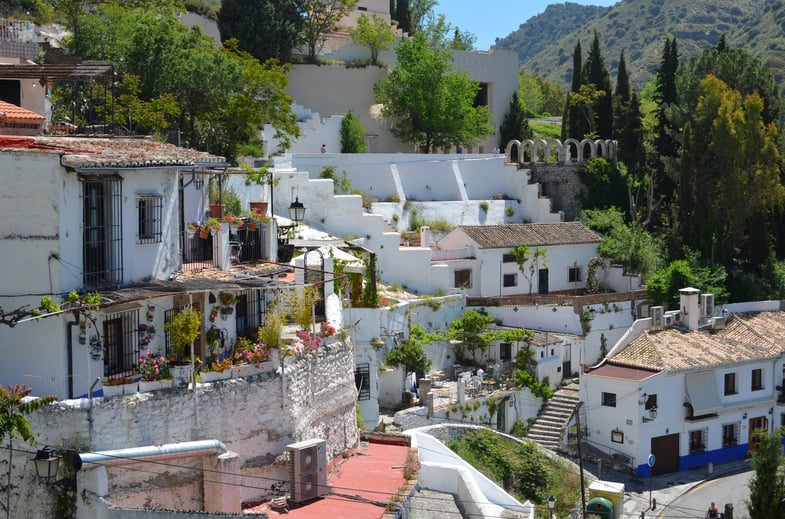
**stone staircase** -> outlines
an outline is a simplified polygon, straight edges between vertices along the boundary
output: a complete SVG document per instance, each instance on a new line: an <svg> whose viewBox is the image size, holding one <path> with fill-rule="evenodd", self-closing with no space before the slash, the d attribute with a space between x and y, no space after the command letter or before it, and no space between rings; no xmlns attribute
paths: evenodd
<svg viewBox="0 0 785 519"><path fill-rule="evenodd" d="M561 450L563 446L563 439L569 421L579 404L579 386L575 381L560 387L548 401L545 407L527 433L527 438L550 450Z"/></svg>

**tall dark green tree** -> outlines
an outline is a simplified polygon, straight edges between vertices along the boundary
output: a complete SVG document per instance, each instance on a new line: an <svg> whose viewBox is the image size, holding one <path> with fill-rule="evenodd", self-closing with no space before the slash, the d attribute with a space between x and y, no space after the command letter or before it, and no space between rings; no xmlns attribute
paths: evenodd
<svg viewBox="0 0 785 519"><path fill-rule="evenodd" d="M217 22L221 37L224 41L234 38L238 40L240 49L244 50L261 61L273 58L285 63L291 60L292 50L301 43L300 32L303 26L304 14L300 0L222 0Z"/></svg>
<svg viewBox="0 0 785 519"><path fill-rule="evenodd" d="M583 84L593 84L599 95L594 108L596 124L596 137L602 139L609 139L613 137L613 118L612 87L609 73L602 55L598 33L595 31L593 41L584 67Z"/></svg>
<svg viewBox="0 0 785 519"><path fill-rule="evenodd" d="M656 87L654 99L657 104L655 137L654 138L655 157L653 166L657 173L657 194L669 202L676 187L674 179L674 163L679 153L680 147L678 137L679 127L673 120L673 110L677 107L678 101L676 82L676 76L679 65L677 42L675 37L666 39L656 78Z"/></svg>
<svg viewBox="0 0 785 519"><path fill-rule="evenodd" d="M579 107L571 103L570 96L568 93L565 107L566 125L563 121L562 132L562 139L572 138L582 139L588 130L588 125L584 120ZM582 51L580 41L577 41L574 49L573 58L572 76L570 94L577 94L580 90L582 83L582 75L583 71L582 58Z"/></svg>
<svg viewBox="0 0 785 519"><path fill-rule="evenodd" d="M503 150L511 140L516 140L521 141L532 138L533 133L528 123L525 111L519 100L517 92L514 92L503 121L499 128L500 140L500 146ZM512 157L513 161L517 160L517 149L513 151L514 156Z"/></svg>
<svg viewBox="0 0 785 519"><path fill-rule="evenodd" d="M411 33L411 20L409 10L409 0L397 0L396 3L394 19L398 23L398 27L402 30L407 33Z"/></svg>
<svg viewBox="0 0 785 519"><path fill-rule="evenodd" d="M779 519L785 516L785 460L779 455L782 448L782 428L770 433L760 429L755 433L759 442L752 456L752 466L754 474L748 485L750 491L749 498L746 503L749 516L758 519Z"/></svg>

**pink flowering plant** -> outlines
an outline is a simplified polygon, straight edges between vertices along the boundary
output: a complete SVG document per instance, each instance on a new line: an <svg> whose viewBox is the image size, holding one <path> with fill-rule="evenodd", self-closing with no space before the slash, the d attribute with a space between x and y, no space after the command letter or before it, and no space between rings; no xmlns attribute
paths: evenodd
<svg viewBox="0 0 785 519"><path fill-rule="evenodd" d="M159 355L148 349L145 356L141 357L137 367L137 372L141 375L142 380L149 381L167 379L172 378L169 369L169 362L167 358L161 355Z"/></svg>
<svg viewBox="0 0 785 519"><path fill-rule="evenodd" d="M327 321L320 322L320 327L319 336L323 338L332 336L336 333L336 329Z"/></svg>
<svg viewBox="0 0 785 519"><path fill-rule="evenodd" d="M250 364L258 364L264 362L269 359L269 350L263 343L259 342L259 343L249 345L243 348L238 348L234 350L233 359L235 364L247 363Z"/></svg>

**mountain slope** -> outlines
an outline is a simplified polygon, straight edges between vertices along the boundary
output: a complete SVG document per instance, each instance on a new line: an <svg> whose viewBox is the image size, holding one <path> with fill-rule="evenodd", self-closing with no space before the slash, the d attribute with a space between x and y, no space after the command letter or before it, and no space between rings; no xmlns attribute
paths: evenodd
<svg viewBox="0 0 785 519"><path fill-rule="evenodd" d="M773 19L784 19L777 14L785 11L781 7L782 1L760 0L692 0L688 3L681 0L623 0L610 8L593 8L594 16L586 16L586 22L569 34L561 35L562 18L558 9L549 8L541 15L522 25L518 31L499 41L497 47L518 52L524 70L537 73L566 87L571 80L572 55L576 42L580 41L585 53L592 41L594 32L598 33L605 62L614 78L620 55L623 50L632 85L639 91L652 78L661 57L666 36L676 36L682 61L697 55L704 49L716 44L721 34L726 34L730 45L746 47L750 40L749 32L757 30L759 34L774 32ZM538 50L530 45L520 45L520 39L525 38L551 42ZM586 6L571 4L571 11L587 10ZM782 25L776 28L782 35ZM574 14L575 19L580 19L582 15Z"/></svg>

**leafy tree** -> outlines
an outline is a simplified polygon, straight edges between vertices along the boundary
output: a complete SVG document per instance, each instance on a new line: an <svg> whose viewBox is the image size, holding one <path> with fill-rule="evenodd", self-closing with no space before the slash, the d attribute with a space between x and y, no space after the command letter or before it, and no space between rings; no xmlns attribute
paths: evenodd
<svg viewBox="0 0 785 519"><path fill-rule="evenodd" d="M627 192L627 186L619 168L615 166L605 157L591 158L586 162L579 172L579 177L584 187L580 195L581 207L585 209L607 209L611 207L626 207L628 201Z"/></svg>
<svg viewBox="0 0 785 519"><path fill-rule="evenodd" d="M33 431L25 416L43 407L56 400L52 395L33 399L25 400L32 390L21 385L14 385L6 387L0 385L0 440L19 438L33 445L36 443Z"/></svg>
<svg viewBox="0 0 785 519"><path fill-rule="evenodd" d="M392 28L385 20L374 13L371 21L365 14L360 16L355 27L350 27L349 32L354 42L358 44L368 45L372 57L370 61L372 65L379 65L378 58L379 52L386 49L395 42L396 39Z"/></svg>
<svg viewBox="0 0 785 519"><path fill-rule="evenodd" d="M350 110L344 116L341 123L340 133L341 137L341 153L364 153L366 148L364 133L364 129L359 118Z"/></svg>
<svg viewBox="0 0 785 519"><path fill-rule="evenodd" d="M467 31L461 31L459 27L455 27L453 31L453 38L449 45L449 49L470 52L475 51L475 46L477 39L476 35Z"/></svg>
<svg viewBox="0 0 785 519"><path fill-rule="evenodd" d="M301 0L222 0L217 22L222 40L237 39L240 48L248 52L262 62L272 58L286 63L291 60L292 50L300 44L300 34L304 21L304 14Z"/></svg>
<svg viewBox="0 0 785 519"><path fill-rule="evenodd" d="M386 358L386 362L391 365L402 365L407 373L416 373L418 378L423 378L425 374L430 369L432 362L425 353L422 345L441 339L438 335L428 334L422 326L415 325L411 327L409 337L401 341L401 345L395 348L388 353Z"/></svg>
<svg viewBox="0 0 785 519"><path fill-rule="evenodd" d="M521 141L532 138L533 133L528 123L524 110L519 101L518 93L514 92L510 102L509 108L499 129L500 137L500 144L502 148L506 147L509 142L513 140L517 140ZM517 156L512 158L517 161ZM517 155L517 149L514 153Z"/></svg>
<svg viewBox="0 0 785 519"><path fill-rule="evenodd" d="M771 433L761 429L756 432L759 443L752 455L751 464L755 473L748 484L750 492L749 498L746 503L749 516L758 519L777 519L785 516L785 462L781 456L783 431L781 428Z"/></svg>
<svg viewBox="0 0 785 519"><path fill-rule="evenodd" d="M540 257L545 262L547 262L547 248L540 249L536 248L533 252L529 247L524 245L513 247L509 252L514 258L520 272L528 282L529 286L529 295L532 292L533 286L534 275L537 271ZM525 267L528 262L528 269Z"/></svg>
<svg viewBox="0 0 785 519"><path fill-rule="evenodd" d="M659 268L662 261L663 248L662 243L639 225L626 223L624 213L618 209L613 207L603 210L582 210L579 220L591 229L601 234L602 238L598 251L601 257L610 259L614 262L623 265L626 271L640 274L646 279Z"/></svg>
<svg viewBox="0 0 785 519"><path fill-rule="evenodd" d="M474 106L475 97L480 88L478 83L470 80L466 71L453 71L449 52L443 49L429 49L425 36L419 32L412 39L403 41L396 47L397 63L394 70L374 86L377 102L383 104L383 115L398 118L391 131L397 137L404 141L416 144L427 154L434 147L440 147L461 143L471 146L482 137L493 132L490 113L487 106Z"/></svg>
<svg viewBox="0 0 785 519"><path fill-rule="evenodd" d="M434 7L438 5L438 0L408 0L408 12L410 24L409 27L411 35L412 34L423 31L425 27L427 18L431 14Z"/></svg>
<svg viewBox="0 0 785 519"><path fill-rule="evenodd" d="M491 342L498 337L497 333L493 330L487 329L494 321L493 317L485 313L482 313L475 310L468 310L459 318L454 319L451 323L447 335L449 339L460 341L457 345L456 357L460 360L469 360L477 362L476 352L482 353L486 352ZM467 349L471 354L472 359L464 359L463 352Z"/></svg>
<svg viewBox="0 0 785 519"><path fill-rule="evenodd" d="M566 101L565 93L561 87L540 75L534 73L530 74L520 69L518 79L518 92L521 104L529 117L533 117L541 114L544 115L556 114L560 113L564 106Z"/></svg>
<svg viewBox="0 0 785 519"><path fill-rule="evenodd" d="M571 92L568 96L568 102L574 110L570 110L570 116L580 118L579 128L585 132L579 136L574 137L580 139L597 137L597 126L598 114L596 109L600 100L605 97L605 92L597 89L594 84L582 84L577 92Z"/></svg>
<svg viewBox="0 0 785 519"><path fill-rule="evenodd" d="M756 92L744 96L711 74L701 82L703 94L699 99L690 131L683 156L687 161L682 181L687 182L691 189L682 189L682 203L688 204L692 212L683 211L682 227L686 228L691 239L690 244L698 249L704 257L711 257L728 267L737 263L762 264L769 253L770 233L760 233L765 227L765 220L785 203L785 187L782 186L777 126L773 123L765 123L765 102ZM717 169L715 164L722 164L722 168Z"/></svg>
<svg viewBox="0 0 785 519"><path fill-rule="evenodd" d="M728 294L725 285L726 273L723 266L708 266L696 252L686 249L684 253L685 259L674 260L665 268L654 273L647 281L647 293L652 300L660 304L665 304L678 301L680 289L687 287L696 287L704 293L713 293L718 301L725 300Z"/></svg>
<svg viewBox="0 0 785 519"><path fill-rule="evenodd" d="M328 37L340 29L339 22L346 16L353 11L360 0L302 0L302 7L306 14L302 28L301 35L307 46L309 62L315 63L318 55Z"/></svg>

